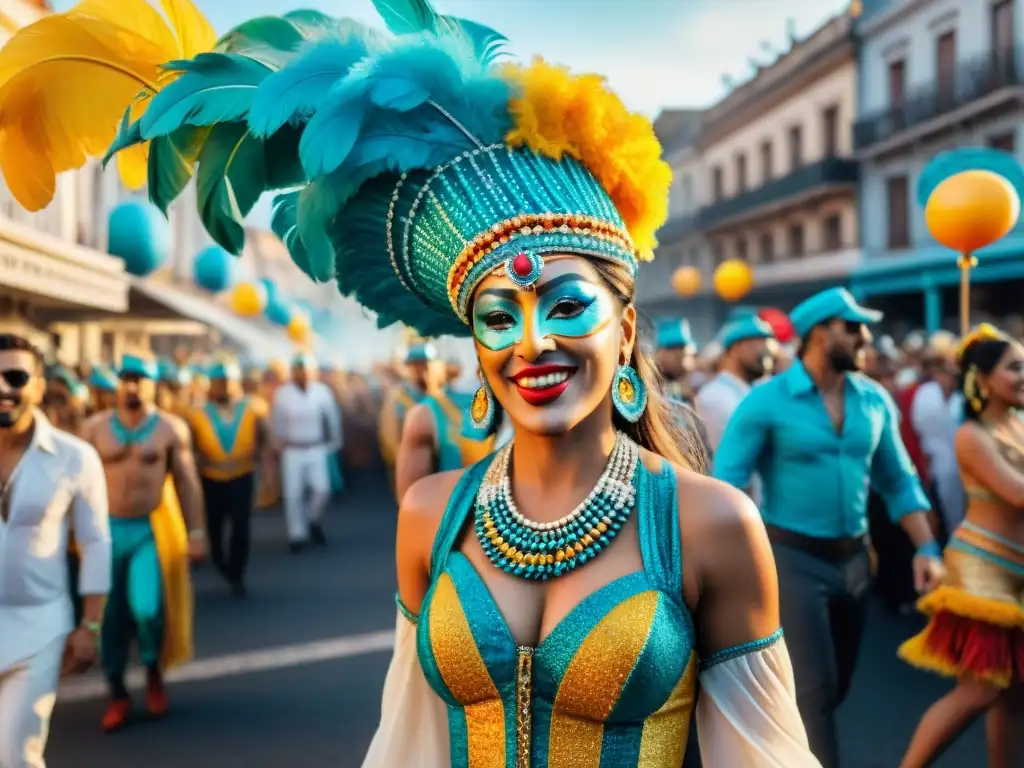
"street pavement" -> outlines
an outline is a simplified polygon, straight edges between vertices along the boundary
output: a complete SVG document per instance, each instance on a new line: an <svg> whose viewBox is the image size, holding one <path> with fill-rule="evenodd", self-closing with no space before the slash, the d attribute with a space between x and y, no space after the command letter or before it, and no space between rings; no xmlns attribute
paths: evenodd
<svg viewBox="0 0 1024 768"><path fill-rule="evenodd" d="M147 722L143 716L119 734L103 735L98 726L105 702L100 679L78 678L62 688L53 721L47 754L49 768L358 768L376 725L395 617L393 548L395 512L380 476L355 477L327 517L328 548L291 556L285 549L283 523L277 513L260 513L255 521L249 599L236 601L208 566L196 571L196 661L180 670L169 687L173 711L161 722ZM949 687L947 682L909 668L895 657L895 646L921 626L917 617L892 618L873 610L852 694L840 712L843 768L895 768L921 712ZM983 764L984 730L977 723L936 766L949 768Z"/></svg>

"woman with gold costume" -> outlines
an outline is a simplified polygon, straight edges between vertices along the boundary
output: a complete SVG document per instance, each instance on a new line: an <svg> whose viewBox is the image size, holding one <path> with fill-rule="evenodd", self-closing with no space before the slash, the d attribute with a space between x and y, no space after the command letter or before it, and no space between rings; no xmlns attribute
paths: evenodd
<svg viewBox="0 0 1024 768"><path fill-rule="evenodd" d="M900 656L915 666L958 679L955 687L924 714L902 764L906 768L929 765L978 716L987 713L988 765L992 768L1016 766L1020 751L1014 731L1019 731L1024 710L1024 513L1024 421L1019 413L1024 406L1024 346L985 324L963 341L958 357L964 398L964 422L956 434L956 454L968 499L967 513L945 549L947 577L943 585L919 600L919 608L930 617L926 629L900 647Z"/></svg>
<svg viewBox="0 0 1024 768"><path fill-rule="evenodd" d="M578 76L541 61L525 66L499 62L504 37L478 24L437 14L425 0L377 0L388 33L302 11L274 20L248 21L211 46L215 52L178 54L162 73L146 71L148 90L128 109L112 149L131 151L150 142L150 195L162 202L180 162L161 177L154 142L169 140L187 160L198 156L197 187L206 228L229 251L241 249L241 220L264 190L295 188L277 198L273 224L299 265L316 280L332 280L376 314L382 327L401 321L424 336L471 335L483 375L472 419L475 429L492 432L499 403L513 427L514 439L494 455L465 469L428 475L406 492L398 518L398 636L383 695L380 726L363 765L373 768L487 768L494 766L665 768L681 766L700 679L697 721L705 764L718 767L815 766L795 704L792 671L779 623L777 584L772 552L757 510L745 495L705 476L695 435L679 433L663 400L633 302L638 267L652 256L655 230L665 221L670 174L648 119L628 112L597 75Z"/></svg>

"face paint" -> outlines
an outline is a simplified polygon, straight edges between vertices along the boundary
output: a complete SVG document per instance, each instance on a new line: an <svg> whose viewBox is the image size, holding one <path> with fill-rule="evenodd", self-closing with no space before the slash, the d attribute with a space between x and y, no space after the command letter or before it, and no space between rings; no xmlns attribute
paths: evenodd
<svg viewBox="0 0 1024 768"><path fill-rule="evenodd" d="M614 317L614 301L609 293L578 275L570 274L554 280L535 291L484 290L476 299L473 309L473 333L481 345L493 351L500 351L522 341L527 317L533 323L542 337L557 336L569 338L582 338L599 331Z"/></svg>

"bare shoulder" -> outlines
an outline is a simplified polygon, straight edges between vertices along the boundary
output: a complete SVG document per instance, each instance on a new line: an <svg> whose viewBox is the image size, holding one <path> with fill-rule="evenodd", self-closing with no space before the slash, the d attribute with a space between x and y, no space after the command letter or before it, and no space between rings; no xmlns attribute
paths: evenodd
<svg viewBox="0 0 1024 768"><path fill-rule="evenodd" d="M162 423L170 432L176 441L189 441L191 437L190 429L187 422L182 418L174 414L162 410L157 412Z"/></svg>
<svg viewBox="0 0 1024 768"><path fill-rule="evenodd" d="M400 526L413 526L431 534L429 540L433 541L433 535L436 531L452 494L464 474L463 469L432 474L422 478L409 487L401 501L400 510Z"/></svg>
<svg viewBox="0 0 1024 768"><path fill-rule="evenodd" d="M99 429L103 426L109 424L112 412L108 410L94 414L86 418L82 423L79 432L82 438L90 443L95 440Z"/></svg>
<svg viewBox="0 0 1024 768"><path fill-rule="evenodd" d="M408 435L421 438L431 437L432 438L435 426L433 413L429 406L424 403L418 403L410 409L406 416L403 428L403 436Z"/></svg>

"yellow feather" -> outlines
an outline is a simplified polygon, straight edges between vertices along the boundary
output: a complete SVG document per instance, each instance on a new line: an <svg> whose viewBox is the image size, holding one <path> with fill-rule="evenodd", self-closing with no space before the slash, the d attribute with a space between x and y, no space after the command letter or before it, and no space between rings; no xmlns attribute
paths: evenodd
<svg viewBox="0 0 1024 768"><path fill-rule="evenodd" d="M103 154L113 139L125 110L131 105L133 118L142 116L151 96L177 76L160 68L168 61L191 57L214 46L216 33L190 0L160 0L169 21L145 0L84 0L68 12L49 16L19 31L0 51L0 167L16 200L28 210L42 210L53 198L56 173L81 167L88 158ZM145 185L149 144L127 149L118 154L118 167L125 185L134 189Z"/></svg>
<svg viewBox="0 0 1024 768"><path fill-rule="evenodd" d="M83 0L64 15L71 17L89 17L130 30L162 50L167 61L176 57L181 50L168 23L153 6L145 0Z"/></svg>
<svg viewBox="0 0 1024 768"><path fill-rule="evenodd" d="M217 40L217 36L212 26L190 0L161 0L162 6L175 31L180 49L180 58L190 59L198 54L212 50Z"/></svg>

